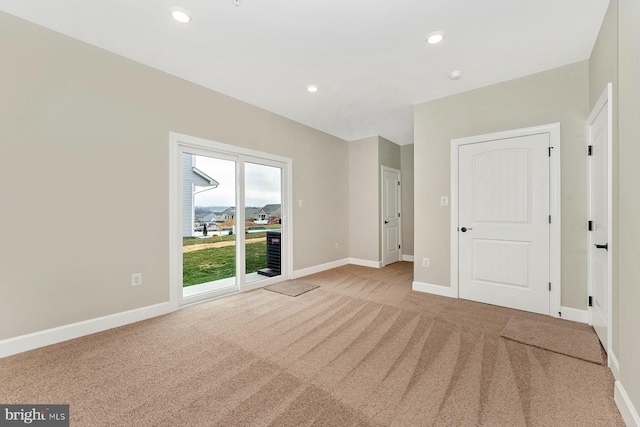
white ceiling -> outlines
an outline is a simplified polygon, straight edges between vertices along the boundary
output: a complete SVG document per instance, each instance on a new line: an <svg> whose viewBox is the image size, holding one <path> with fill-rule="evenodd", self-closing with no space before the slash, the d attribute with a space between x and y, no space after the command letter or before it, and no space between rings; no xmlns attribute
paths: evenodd
<svg viewBox="0 0 640 427"><path fill-rule="evenodd" d="M4 11L273 112L347 140L379 135L402 145L413 143L413 105L430 100L588 59L610 0L243 0L239 8L228 0L0 0L0 10ZM192 15L192 23L180 24L172 20L169 13L171 7L182 7ZM440 30L446 33L445 41L433 47L423 41L428 34ZM462 70L462 79L454 81L448 79L452 70ZM305 88L312 83L318 85L320 91L311 95Z"/></svg>

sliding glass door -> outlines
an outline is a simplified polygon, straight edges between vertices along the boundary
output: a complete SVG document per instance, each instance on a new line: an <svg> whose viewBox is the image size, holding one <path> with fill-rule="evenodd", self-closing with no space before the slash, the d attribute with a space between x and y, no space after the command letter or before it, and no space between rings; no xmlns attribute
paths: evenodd
<svg viewBox="0 0 640 427"><path fill-rule="evenodd" d="M246 283L254 282L281 275L282 211L282 168L277 166L248 162L244 162L245 178L245 263Z"/></svg>
<svg viewBox="0 0 640 427"><path fill-rule="evenodd" d="M235 208L237 196L236 180L237 170L235 159L215 157L208 153L196 152L184 150L182 154L182 279L182 296L184 300L194 300L203 295L211 297L237 291L236 268L236 246L234 228Z"/></svg>
<svg viewBox="0 0 640 427"><path fill-rule="evenodd" d="M172 162L181 165L173 173L176 185L172 203L175 216L172 235L180 234L180 239L174 238L176 248L172 250L172 287L177 289L172 293L172 304L179 306L231 293L252 289L286 279L288 230L286 226L288 205L286 187L289 163L262 156L256 156L251 152L220 144L189 143L189 137L184 137L187 141L176 141Z"/></svg>

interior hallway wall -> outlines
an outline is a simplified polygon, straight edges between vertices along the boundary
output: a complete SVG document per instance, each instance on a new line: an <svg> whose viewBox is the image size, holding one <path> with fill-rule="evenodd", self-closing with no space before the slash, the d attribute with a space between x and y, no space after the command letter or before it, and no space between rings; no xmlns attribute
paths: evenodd
<svg viewBox="0 0 640 427"><path fill-rule="evenodd" d="M638 416L640 409L640 311L637 306L640 301L640 192L637 187L640 180L640 27L640 3L636 0L619 0L619 201L619 288L618 292L619 320L619 349L617 354L620 364L620 380Z"/></svg>
<svg viewBox="0 0 640 427"><path fill-rule="evenodd" d="M402 211L403 219L402 223L403 229L403 255L414 256L414 144L401 146L401 159L402 181Z"/></svg>
<svg viewBox="0 0 640 427"><path fill-rule="evenodd" d="M586 142L586 120L589 102L588 60L574 64L417 105L414 110L415 163L421 166L415 170L415 191L414 210L429 221L415 222L415 248L414 281L449 287L451 266L450 251L450 206L440 206L440 196L450 196L450 143L452 139L560 122L562 151L562 195L562 288L561 305L586 310L587 300L586 277ZM424 268L418 260L424 257L430 258L430 267Z"/></svg>

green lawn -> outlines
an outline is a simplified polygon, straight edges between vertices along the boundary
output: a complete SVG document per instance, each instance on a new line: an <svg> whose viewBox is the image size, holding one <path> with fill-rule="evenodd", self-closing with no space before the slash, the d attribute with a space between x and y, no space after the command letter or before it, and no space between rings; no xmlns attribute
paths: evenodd
<svg viewBox="0 0 640 427"><path fill-rule="evenodd" d="M204 249L185 253L183 255L183 285L184 287L236 276L235 275L235 245L225 247ZM266 241L261 242L246 244L246 273L252 273L266 267ZM209 239L197 239L185 238L185 245L187 245L186 241L195 241L198 243L206 243L220 241L221 238L216 236ZM249 238L264 237L266 233L255 233L247 236ZM221 240L235 240L235 235L230 236L223 236Z"/></svg>

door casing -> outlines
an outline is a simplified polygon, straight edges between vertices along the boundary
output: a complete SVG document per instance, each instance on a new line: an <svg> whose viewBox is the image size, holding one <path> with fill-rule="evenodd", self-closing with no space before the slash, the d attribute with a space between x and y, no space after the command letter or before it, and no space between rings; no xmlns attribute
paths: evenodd
<svg viewBox="0 0 640 427"><path fill-rule="evenodd" d="M397 241L400 247L398 249L398 261L402 261L402 235L401 192L402 186L401 171L387 166L381 166L381 186L380 190L381 208L380 214L381 226L381 237L380 241L381 247L381 254L382 260L380 264L383 268L387 264L385 258L385 251L387 246L385 225L384 222L384 209L386 197L385 176L385 172L389 172L397 175L397 179L399 184L397 187L397 201L396 199L398 213L397 222Z"/></svg>
<svg viewBox="0 0 640 427"><path fill-rule="evenodd" d="M605 89L596 103L587 120L589 132L589 138L586 145L591 145L592 138L591 133L592 126L596 119L600 113L607 114L608 129L607 130L607 205L607 241L608 245L607 258L607 273L605 287L605 291L607 298L606 308L607 336L606 344L609 364L611 364L612 342L612 309L613 255L614 247L613 228L613 149L612 145L613 137L613 125L612 121L613 117L612 83L608 83ZM587 241L588 246L587 251L589 255L588 278L588 289L589 295L594 295L594 289L591 263L593 262L591 257L592 245L596 243L592 239L591 232ZM591 201L592 193L591 189L592 175L591 164L589 160L588 173L588 178L589 188L588 192L589 202L589 213L591 213ZM593 325L593 308L588 306L588 320L589 324ZM602 110L606 107L606 111Z"/></svg>
<svg viewBox="0 0 640 427"><path fill-rule="evenodd" d="M458 217L458 178L459 174L458 155L458 146L546 133L548 134L551 147L550 154L550 175L549 179L550 187L550 213L551 217L550 232L550 277L551 285L549 306L551 315L555 317L562 317L561 302L561 203L560 162L561 158L560 141L560 122L544 125L456 139L451 140L451 215L450 219L451 261L451 294L455 297L459 297L459 290Z"/></svg>

